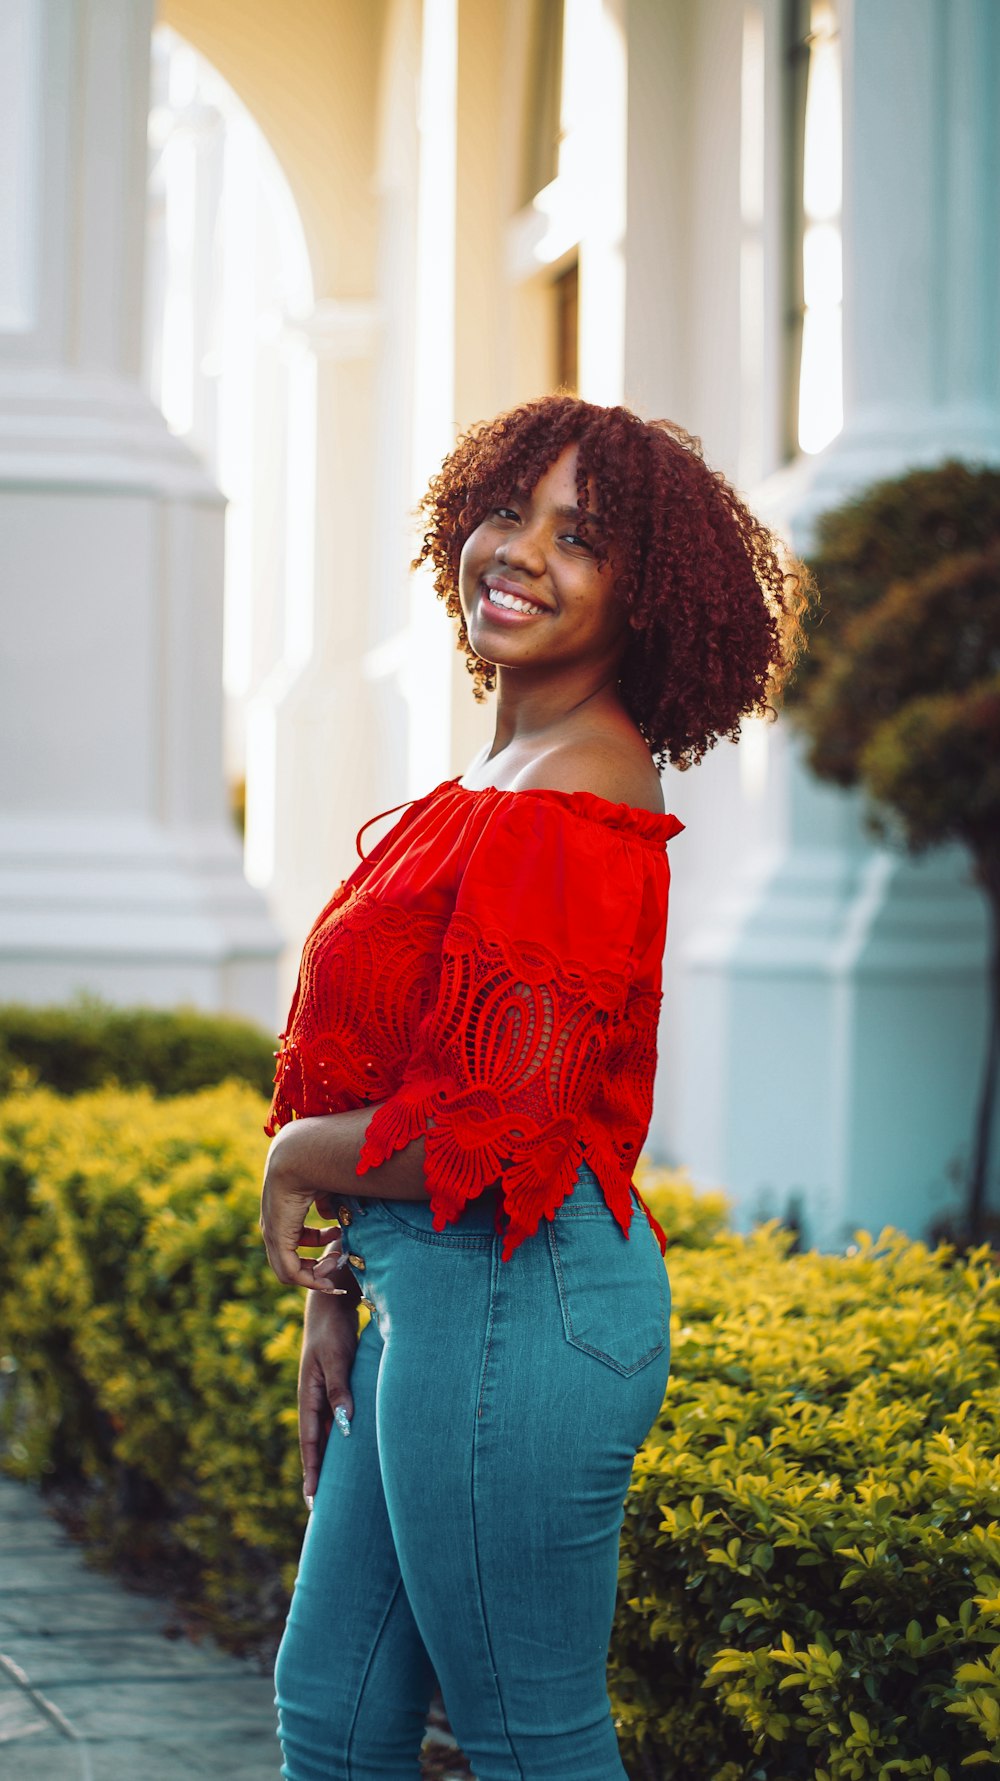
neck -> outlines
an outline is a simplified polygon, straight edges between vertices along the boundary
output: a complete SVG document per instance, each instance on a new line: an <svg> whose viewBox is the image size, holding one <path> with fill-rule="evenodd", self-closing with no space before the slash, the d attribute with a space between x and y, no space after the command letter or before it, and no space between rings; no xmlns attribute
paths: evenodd
<svg viewBox="0 0 1000 1781"><path fill-rule="evenodd" d="M564 676L536 679L523 669L498 668L494 739L487 758L492 759L504 749L523 747L534 751L540 746L555 742L578 721L613 713L620 714L622 709L617 683L617 666L610 671L578 670Z"/></svg>

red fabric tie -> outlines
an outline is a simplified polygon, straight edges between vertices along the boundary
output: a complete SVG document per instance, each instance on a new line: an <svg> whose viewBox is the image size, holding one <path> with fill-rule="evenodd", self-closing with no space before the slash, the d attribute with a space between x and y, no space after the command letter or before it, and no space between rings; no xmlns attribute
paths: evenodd
<svg viewBox="0 0 1000 1781"><path fill-rule="evenodd" d="M402 811L411 807L417 800L411 799L393 807L366 820L358 832L356 839L356 849L359 859L363 862L366 857L363 852L361 844L363 835L372 826L386 817L397 814Z"/></svg>

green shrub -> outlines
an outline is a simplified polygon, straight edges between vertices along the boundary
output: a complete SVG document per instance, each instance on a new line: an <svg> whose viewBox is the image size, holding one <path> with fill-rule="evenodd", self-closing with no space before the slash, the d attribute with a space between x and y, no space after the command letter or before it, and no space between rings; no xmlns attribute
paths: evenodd
<svg viewBox="0 0 1000 1781"><path fill-rule="evenodd" d="M140 1538L125 1512L130 1504L154 1511L163 1546L179 1550L198 1575L210 1603L232 1605L245 1592L247 1615L257 1612L260 1576L290 1579L303 1521L295 1427L295 1391L302 1299L279 1286L266 1266L257 1226L265 1102L246 1087L230 1085L160 1101L148 1090L107 1089L68 1100L44 1088L13 1093L0 1107L0 1342L16 1366L7 1390L8 1465L21 1476L58 1481L84 1477L103 1488L95 1500L96 1531L123 1520L120 1544ZM699 1200L683 1176L643 1166L643 1189L678 1243L706 1242L725 1217L722 1195Z"/></svg>
<svg viewBox="0 0 1000 1781"><path fill-rule="evenodd" d="M988 552L1000 537L1000 469L969 464L953 459L875 483L819 517L809 563L820 592L820 604L808 615L809 649L800 661L786 697L785 708L796 712L815 697L816 683L838 668L850 632L857 620L875 609L896 582L918 582L944 562L966 553Z"/></svg>
<svg viewBox="0 0 1000 1781"><path fill-rule="evenodd" d="M1000 1761L1000 1279L984 1250L963 1265L890 1232L846 1257L787 1254L788 1239L767 1226L750 1238L719 1236L708 1249L668 1252L675 1308L672 1379L659 1423L639 1457L626 1508L620 1608L612 1650L612 1694L631 1773L661 1781L737 1781L758 1776L773 1781L865 1781L905 1774L952 1781L966 1766Z"/></svg>
<svg viewBox="0 0 1000 1781"><path fill-rule="evenodd" d="M696 1191L686 1171L658 1167L642 1157L635 1177L643 1199L668 1236L669 1244L668 1258L676 1248L706 1248L720 1232L728 1228L731 1204L727 1196L719 1191Z"/></svg>
<svg viewBox="0 0 1000 1781"><path fill-rule="evenodd" d="M155 1513L164 1549L174 1548L199 1575L209 1602L230 1603L245 1592L250 1615L259 1611L259 1584L290 1577L304 1518L295 1435L295 1388L301 1297L278 1284L267 1268L257 1227L265 1103L246 1086L232 1084L159 1102L148 1090L107 1090L70 1100L38 1088L0 1102L0 1217L6 1237L0 1260L0 1341L15 1363L7 1401L8 1466L23 1477L61 1479L83 1475L102 1487L109 1517L136 1503Z"/></svg>
<svg viewBox="0 0 1000 1781"><path fill-rule="evenodd" d="M269 1097L274 1069L274 1039L250 1023L228 1016L204 1014L193 1009L167 1010L147 1008L119 1009L85 997L67 1006L35 1007L0 1003L0 1094L9 1092L20 1074L67 1095L93 1090L113 1081L123 1086L147 1085L160 1095L188 1094L230 1078L244 1080Z"/></svg>
<svg viewBox="0 0 1000 1781"><path fill-rule="evenodd" d="M623 1529L620 1607L611 1650L611 1695L633 1781L887 1781L900 1774L945 1781L1000 1760L1000 1283L985 1251L961 1263L890 1233L846 1257L787 1254L789 1239L770 1226L747 1238L715 1232L725 1205L697 1203L683 1179L644 1167L639 1183L675 1238L668 1255L675 1304L672 1381L658 1425L638 1458ZM293 1408L301 1297L278 1286L266 1268L256 1228L264 1103L247 1088L232 1084L171 1101L117 1088L70 1100L37 1088L0 1102L0 1337L16 1365L7 1404L12 1468L42 1480L81 1470L100 1484L116 1517L143 1505L231 1627L278 1623L304 1522ZM123 1539L146 1537L125 1515Z"/></svg>

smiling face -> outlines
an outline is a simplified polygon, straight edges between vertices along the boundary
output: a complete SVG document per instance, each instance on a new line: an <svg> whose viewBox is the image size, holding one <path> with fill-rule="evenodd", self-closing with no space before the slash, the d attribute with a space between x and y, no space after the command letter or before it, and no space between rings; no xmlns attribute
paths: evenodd
<svg viewBox="0 0 1000 1781"><path fill-rule="evenodd" d="M581 521L576 483L578 447L571 444L559 456L531 490L513 489L504 504L493 508L466 540L460 559L459 590L470 641L477 655L501 668L585 668L612 671L622 657L627 639L627 611L615 592L614 550L600 564L593 547L601 531L596 513Z"/></svg>

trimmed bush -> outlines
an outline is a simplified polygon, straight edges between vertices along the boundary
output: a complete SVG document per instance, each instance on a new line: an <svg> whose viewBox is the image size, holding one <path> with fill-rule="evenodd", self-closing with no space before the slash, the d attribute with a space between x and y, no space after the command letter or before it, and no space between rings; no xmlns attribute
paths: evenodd
<svg viewBox="0 0 1000 1781"><path fill-rule="evenodd" d="M662 1781L886 1781L899 1774L951 1781L971 1766L1000 1762L1000 1276L985 1250L958 1264L946 1248L933 1253L890 1231L846 1257L787 1254L789 1238L767 1226L749 1239L720 1235L707 1250L667 1252L676 1310L671 1384L658 1426L640 1455L626 1507L619 1615L612 1650L612 1692L624 1753L634 1775Z"/></svg>
<svg viewBox="0 0 1000 1781"><path fill-rule="evenodd" d="M652 1213L669 1237L670 1255L677 1249L706 1248L719 1233L728 1228L732 1202L720 1191L697 1191L685 1170L671 1170L654 1165L641 1157L636 1178L642 1197Z"/></svg>
<svg viewBox="0 0 1000 1781"><path fill-rule="evenodd" d="M107 1090L68 1101L39 1088L0 1103L0 1216L5 1234L0 1266L0 1339L14 1362L6 1410L9 1467L21 1476L59 1481L83 1476L100 1488L92 1504L100 1532L145 1514L162 1552L177 1551L209 1600L238 1623L240 1597L253 1619L269 1592L288 1584L304 1521L295 1433L295 1392L302 1297L278 1284L267 1267L257 1226L265 1102L247 1086L229 1085L159 1102L148 1090Z"/></svg>
<svg viewBox="0 0 1000 1781"><path fill-rule="evenodd" d="M790 1238L767 1226L749 1239L721 1232L722 1197L705 1209L682 1179L646 1169L641 1182L655 1211L679 1237L668 1253L675 1304L672 1381L659 1423L639 1458L625 1511L619 1612L611 1652L611 1691L624 1757L634 1781L880 1781L899 1775L950 1781L1000 1758L1000 1283L985 1250L960 1262L889 1232L846 1257L787 1254ZM13 1366L6 1410L13 1470L40 1479L86 1473L126 1543L168 1542L229 1628L270 1632L278 1625L304 1522L294 1424L300 1295L279 1287L267 1270L256 1229L264 1102L247 1088L232 1084L171 1101L117 1088L70 1100L36 1088L0 1103L0 1334Z"/></svg>
<svg viewBox="0 0 1000 1781"><path fill-rule="evenodd" d="M147 1085L158 1095L188 1094L231 1078L245 1081L270 1097L274 1068L274 1038L250 1023L228 1016L205 1014L193 1009L116 1008L88 997L66 1006L36 1007L0 1003L0 1094L8 1093L22 1075L69 1096L116 1082L123 1086Z"/></svg>
<svg viewBox="0 0 1000 1781"><path fill-rule="evenodd" d="M7 1390L8 1466L21 1476L56 1482L84 1477L97 1487L92 1507L93 1532L106 1538L117 1524L120 1548L141 1538L133 1524L144 1510L162 1548L182 1554L195 1585L236 1624L260 1612L259 1580L289 1583L304 1524L295 1425L295 1391L302 1304L300 1294L280 1287L266 1265L257 1224L266 1102L247 1087L230 1085L160 1101L148 1090L107 1089L68 1100L47 1089L25 1089L0 1104L0 1343L15 1366ZM725 1217L722 1195L699 1201L684 1178L649 1169L644 1180L654 1210L686 1244L707 1240Z"/></svg>

